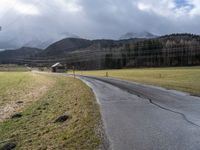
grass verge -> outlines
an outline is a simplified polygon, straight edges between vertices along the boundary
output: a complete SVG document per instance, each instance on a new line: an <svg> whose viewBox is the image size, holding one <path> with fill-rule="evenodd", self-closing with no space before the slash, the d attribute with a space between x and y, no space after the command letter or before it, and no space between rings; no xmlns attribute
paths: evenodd
<svg viewBox="0 0 200 150"><path fill-rule="evenodd" d="M68 77L48 77L46 75L42 75L50 78L55 82L53 86L43 95L36 101L24 108L20 111L22 116L18 118L8 119L1 123L0 124L0 147L10 142L16 144L16 149L18 150L29 149L33 150L37 149L59 149L57 150L63 149L74 150L78 149L85 150L92 150L97 149L101 142L101 136L99 131L100 120L100 116L99 109L92 92L86 85L79 80ZM56 123L55 120L62 115L67 115L68 119L64 122L60 123Z"/></svg>

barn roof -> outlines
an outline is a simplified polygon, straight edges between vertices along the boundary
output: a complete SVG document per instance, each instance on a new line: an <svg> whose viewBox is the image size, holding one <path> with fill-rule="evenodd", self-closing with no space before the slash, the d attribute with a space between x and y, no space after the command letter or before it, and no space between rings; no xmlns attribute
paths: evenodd
<svg viewBox="0 0 200 150"><path fill-rule="evenodd" d="M63 66L62 64L58 62L58 63L55 64L50 67L52 67Z"/></svg>

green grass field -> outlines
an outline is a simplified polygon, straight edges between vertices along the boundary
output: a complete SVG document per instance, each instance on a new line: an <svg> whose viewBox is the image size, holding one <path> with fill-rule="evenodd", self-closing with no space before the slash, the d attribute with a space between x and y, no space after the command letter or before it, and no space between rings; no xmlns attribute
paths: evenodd
<svg viewBox="0 0 200 150"><path fill-rule="evenodd" d="M171 89L174 89L191 93L191 94L200 96L200 67L176 67L174 68L161 68L141 69L131 69L111 70L90 71L76 71L77 74L87 75L94 76L106 76L106 72L108 72L109 77L112 77L127 80L139 82L154 85L160 86Z"/></svg>
<svg viewBox="0 0 200 150"><path fill-rule="evenodd" d="M9 115L7 115L0 120L0 149L8 143L12 143L16 144L16 150L22 150L29 149L34 150L45 149L60 150L64 149L73 150L79 149L86 150L93 150L98 148L102 142L101 125L99 109L92 92L86 85L79 80L69 77L63 77L39 74L27 72L28 73L4 73L0 73L0 113L7 111ZM68 117L67 121L60 123L55 123L55 120L62 115L67 115ZM12 118L11 115L18 113L23 116L17 118ZM10 110L4 110L4 108L10 108Z"/></svg>

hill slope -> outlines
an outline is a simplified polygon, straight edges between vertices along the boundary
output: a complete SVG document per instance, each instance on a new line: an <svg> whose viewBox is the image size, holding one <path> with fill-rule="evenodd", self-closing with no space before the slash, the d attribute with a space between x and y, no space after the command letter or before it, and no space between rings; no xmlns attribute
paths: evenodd
<svg viewBox="0 0 200 150"><path fill-rule="evenodd" d="M22 48L15 50L9 50L1 51L0 54L0 63L11 63L15 60L19 58L19 59L23 59L35 56L37 53L41 52L41 49L26 47L22 47Z"/></svg>
<svg viewBox="0 0 200 150"><path fill-rule="evenodd" d="M54 57L58 56L62 56L69 52L75 51L76 50L86 48L88 47L93 43L89 40L77 38L68 38L64 39L53 44L48 47L38 55L43 56L54 56Z"/></svg>

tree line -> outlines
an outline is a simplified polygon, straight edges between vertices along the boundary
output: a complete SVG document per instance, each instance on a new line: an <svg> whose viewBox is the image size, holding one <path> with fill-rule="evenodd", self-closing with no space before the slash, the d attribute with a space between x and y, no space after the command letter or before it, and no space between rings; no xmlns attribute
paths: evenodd
<svg viewBox="0 0 200 150"><path fill-rule="evenodd" d="M113 68L136 67L153 67L176 66L189 66L200 65L200 40L199 36L190 35L184 34L181 35L177 34L178 35L173 35L161 37L156 39L152 39L136 42L132 42L124 44L122 47L118 48L118 52L116 55L116 47L112 48L109 49L110 53L106 54L105 57L105 62L103 67L106 68Z"/></svg>

